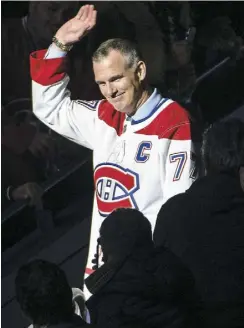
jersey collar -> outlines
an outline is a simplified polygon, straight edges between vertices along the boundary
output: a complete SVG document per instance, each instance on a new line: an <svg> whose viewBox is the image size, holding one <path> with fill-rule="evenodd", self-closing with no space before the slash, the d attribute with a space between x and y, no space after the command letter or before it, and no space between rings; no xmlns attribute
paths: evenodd
<svg viewBox="0 0 244 328"><path fill-rule="evenodd" d="M126 115L126 120L131 122L132 125L140 123L144 121L150 117L161 105L162 104L162 100L166 100L164 101L168 100L163 98L162 97L161 95L156 88L154 88L154 90L150 97L147 100L143 105L139 107L134 115L130 117Z"/></svg>

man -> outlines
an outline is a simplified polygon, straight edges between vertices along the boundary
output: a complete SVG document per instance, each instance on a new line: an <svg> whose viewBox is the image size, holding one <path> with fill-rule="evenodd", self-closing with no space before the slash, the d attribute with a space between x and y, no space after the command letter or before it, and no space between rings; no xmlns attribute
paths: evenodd
<svg viewBox="0 0 244 328"><path fill-rule="evenodd" d="M69 81L65 68L65 55L72 45L84 37L96 24L96 12L92 5L84 5L76 16L61 27L55 35L54 42L49 49L33 53L31 57L31 72L33 83L33 109L36 116L52 129L77 143L93 150L94 166L94 177L96 192L94 204L88 260L86 274L92 273L91 261L96 250L96 242L99 235L99 229L103 219L115 209L122 207L139 209L149 220L154 228L157 213L163 203L172 196L187 189L192 184L194 169L191 157L192 145L189 119L185 110L172 100L163 98L156 89L152 90L146 80L146 67L135 47L129 41L118 39L109 40L103 43L93 55L93 68L96 81L105 100L88 102L84 101L71 101L69 92L66 87Z"/></svg>
<svg viewBox="0 0 244 328"><path fill-rule="evenodd" d="M93 294L86 304L91 315L91 322L109 328L119 327L134 328L162 327L167 328L200 327L195 323L193 303L195 307L194 284L191 274L174 255L165 248L155 249L152 237L151 224L139 210L125 208L113 211L101 224L99 243L103 252L104 264L100 267L85 280L86 286Z"/></svg>
<svg viewBox="0 0 244 328"><path fill-rule="evenodd" d="M47 327L64 328L71 328L88 327L88 325L78 316L74 313L74 305L72 299L72 292L64 272L55 264L39 259L30 262L24 265L18 270L15 283L16 298L23 312L32 323L35 328Z"/></svg>
<svg viewBox="0 0 244 328"><path fill-rule="evenodd" d="M197 291L201 298L202 306L201 316L206 328L231 328L244 327L244 288L243 284L244 274L244 187L243 179L244 167L244 123L236 119L230 119L215 124L206 131L203 140L203 156L206 172L206 176L197 180L185 193L174 196L162 206L158 216L154 234L154 239L156 246L166 246L184 262L194 275Z"/></svg>

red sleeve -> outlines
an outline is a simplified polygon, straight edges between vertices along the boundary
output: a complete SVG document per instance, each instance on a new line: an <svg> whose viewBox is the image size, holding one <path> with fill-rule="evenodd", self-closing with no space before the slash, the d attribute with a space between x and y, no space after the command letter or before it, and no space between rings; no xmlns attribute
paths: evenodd
<svg viewBox="0 0 244 328"><path fill-rule="evenodd" d="M31 53L30 56L30 72L32 80L44 86L51 85L56 83L63 79L66 73L67 69L67 59L66 57L50 59L44 59L44 57L47 51L47 49L43 49L45 50L41 50Z"/></svg>

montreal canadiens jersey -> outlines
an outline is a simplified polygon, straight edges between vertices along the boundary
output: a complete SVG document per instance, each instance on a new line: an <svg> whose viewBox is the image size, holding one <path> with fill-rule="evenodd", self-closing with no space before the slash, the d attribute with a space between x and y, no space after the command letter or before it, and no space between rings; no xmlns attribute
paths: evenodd
<svg viewBox="0 0 244 328"><path fill-rule="evenodd" d="M41 50L31 54L31 71L33 91L33 110L36 116L49 127L67 138L81 145L93 149L93 157L95 192L88 259L86 270L86 276L93 272L91 262L96 252L97 241L101 224L105 217L115 209L120 207L133 208L140 210L149 220L154 230L157 214L163 203L176 194L183 192L192 184L194 177L193 147L191 139L190 121L187 112L178 104L170 99L165 98L155 89L150 97L137 111L134 116L128 117L123 113L116 111L112 105L106 100L95 101L71 100L67 86L69 78L65 70L66 58L43 59L47 50Z"/></svg>

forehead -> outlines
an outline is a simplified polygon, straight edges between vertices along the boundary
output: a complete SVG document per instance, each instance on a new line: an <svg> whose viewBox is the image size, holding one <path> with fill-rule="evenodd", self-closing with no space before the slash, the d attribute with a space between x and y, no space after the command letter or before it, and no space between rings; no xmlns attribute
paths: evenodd
<svg viewBox="0 0 244 328"><path fill-rule="evenodd" d="M99 61L97 62L93 62L93 68L95 76L95 78L100 80L102 78L110 77L111 75L125 73L123 72L128 71L128 69L126 63L126 59L120 52L112 50L108 55L108 56L103 58Z"/></svg>

